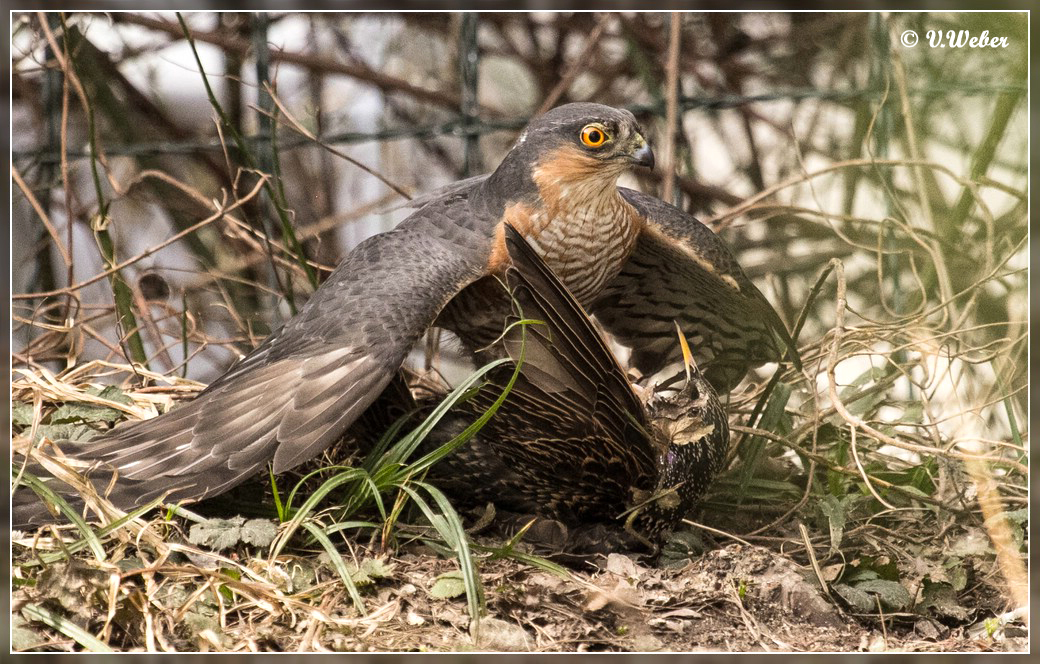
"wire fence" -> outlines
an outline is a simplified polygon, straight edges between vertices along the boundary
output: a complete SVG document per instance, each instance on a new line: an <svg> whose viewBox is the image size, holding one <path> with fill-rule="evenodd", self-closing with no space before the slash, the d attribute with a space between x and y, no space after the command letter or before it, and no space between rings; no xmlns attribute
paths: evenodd
<svg viewBox="0 0 1040 664"><path fill-rule="evenodd" d="M431 125L388 128L372 132L335 131L317 135L317 142L330 145L344 145L401 140L426 140L448 136L467 139L493 133L519 131L532 119L528 115L509 119L481 120L477 116L462 114L458 118ZM816 89L801 89L754 95L730 95L706 97L680 97L678 103L681 111L734 109L754 104L813 100L824 101L879 100L888 95L889 91L878 89L825 91ZM111 156L156 157L171 155L188 155L200 152L221 152L230 147L216 139L211 140L144 142L126 145L116 143L105 145L105 152ZM1011 84L995 85L951 85L919 87L907 91L913 97L988 96L1001 94L1026 95L1028 86ZM11 150L12 161L42 164L56 164L63 158L82 159L91 157L88 151L74 148L63 151L42 148L33 150ZM640 117L666 117L666 108L661 104L628 105L627 109ZM298 137L278 140L278 150L289 150L313 145L315 141L309 138ZM252 149L271 140L270 134L260 132L243 137ZM53 120L56 116L52 114L47 117Z"/></svg>

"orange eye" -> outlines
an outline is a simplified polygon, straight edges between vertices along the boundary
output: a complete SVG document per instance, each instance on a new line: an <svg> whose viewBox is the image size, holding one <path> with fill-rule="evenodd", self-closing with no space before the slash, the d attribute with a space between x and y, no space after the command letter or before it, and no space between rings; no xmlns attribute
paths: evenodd
<svg viewBox="0 0 1040 664"><path fill-rule="evenodd" d="M608 139L606 132L600 125L586 125L581 131L580 137L583 144L588 147L595 148L601 147Z"/></svg>

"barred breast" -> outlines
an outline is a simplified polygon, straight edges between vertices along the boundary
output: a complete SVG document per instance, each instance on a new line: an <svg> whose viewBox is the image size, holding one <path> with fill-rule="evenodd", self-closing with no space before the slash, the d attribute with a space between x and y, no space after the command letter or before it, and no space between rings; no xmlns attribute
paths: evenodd
<svg viewBox="0 0 1040 664"><path fill-rule="evenodd" d="M504 220L518 229L528 242L583 306L588 307L620 271L630 255L635 244L639 228L634 209L621 199L599 206L590 206L580 209L537 210L518 205L507 212ZM511 297L500 279L509 263L503 260L500 269L491 271L495 276L482 278L462 291L442 312L436 324L456 332L471 352L492 344L500 335L512 310Z"/></svg>
<svg viewBox="0 0 1040 664"><path fill-rule="evenodd" d="M520 231L528 243L563 282L580 303L587 307L619 272L631 253L639 232L639 218L634 208L618 195L615 186L603 187L601 182L571 184L555 182L552 187L541 185L541 194L547 204L537 209L520 207L507 216L507 220Z"/></svg>
<svg viewBox="0 0 1040 664"><path fill-rule="evenodd" d="M582 210L566 212L544 223L540 232L526 234L525 238L583 306L587 307L619 272L630 254L636 240L635 225L631 215L621 204L604 210Z"/></svg>
<svg viewBox="0 0 1040 664"><path fill-rule="evenodd" d="M441 313L436 323L457 333L470 350L477 350L494 342L501 333L512 310L511 300L501 280L510 264L504 242L504 224L515 227L583 306L587 308L619 273L631 254L640 230L640 218L634 208L618 194L613 182L594 181L581 183L539 182L542 204L536 206L522 202L507 206L497 232L489 264L489 272L494 276L482 278L462 291Z"/></svg>

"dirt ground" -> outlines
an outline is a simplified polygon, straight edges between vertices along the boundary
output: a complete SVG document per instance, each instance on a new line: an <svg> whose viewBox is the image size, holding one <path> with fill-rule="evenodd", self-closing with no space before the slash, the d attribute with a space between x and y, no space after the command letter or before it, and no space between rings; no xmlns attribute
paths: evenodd
<svg viewBox="0 0 1040 664"><path fill-rule="evenodd" d="M372 650L699 651L944 651L1015 650L1027 648L1024 631L1005 630L998 640L973 638L965 628L949 628L935 621L907 614L886 617L849 615L827 597L813 578L792 561L763 548L734 544L710 552L682 567L664 568L643 566L626 555L612 554L598 561L599 570L578 574L581 584L502 560L485 571L489 617L482 621L476 644L467 633L469 621L462 603L436 602L418 589L429 585L430 577L443 571L406 554L400 560L404 584L378 591L392 608L387 627L358 638L357 649ZM340 637L339 642L348 648L352 639Z"/></svg>
<svg viewBox="0 0 1040 664"><path fill-rule="evenodd" d="M852 615L825 593L812 570L763 547L732 543L671 567L649 566L621 553L597 558L565 578L512 559L483 559L480 568L488 609L474 635L456 564L419 544L403 546L395 556L382 556L360 547L353 552L367 615L359 616L324 555L279 558L272 566L262 558L248 560L235 554L207 560L207 554L185 547L156 562L130 557L106 567L85 562L53 564L35 578L35 586L16 583L13 598L13 642L16 650L80 650L80 646L40 620L40 609L66 617L116 650L239 651L724 651L1019 651L1027 648L1027 633L1020 621L997 626L982 619L1003 612L999 595L980 593L973 616L959 625L949 625L917 613ZM279 580L276 584L249 583L236 564Z"/></svg>

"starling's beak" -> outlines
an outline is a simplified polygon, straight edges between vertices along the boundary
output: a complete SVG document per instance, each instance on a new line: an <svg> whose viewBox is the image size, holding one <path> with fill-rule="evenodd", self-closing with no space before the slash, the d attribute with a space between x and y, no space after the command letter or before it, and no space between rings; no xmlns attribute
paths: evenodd
<svg viewBox="0 0 1040 664"><path fill-rule="evenodd" d="M633 145L635 149L631 154L630 158L634 164L646 167L651 170L654 168L655 162L654 153L642 135L637 133L633 138Z"/></svg>
<svg viewBox="0 0 1040 664"><path fill-rule="evenodd" d="M696 364L686 338L682 330L677 321L673 321L676 327L680 345L682 351L686 376L686 382L689 383L691 376L691 369L696 368Z"/></svg>

